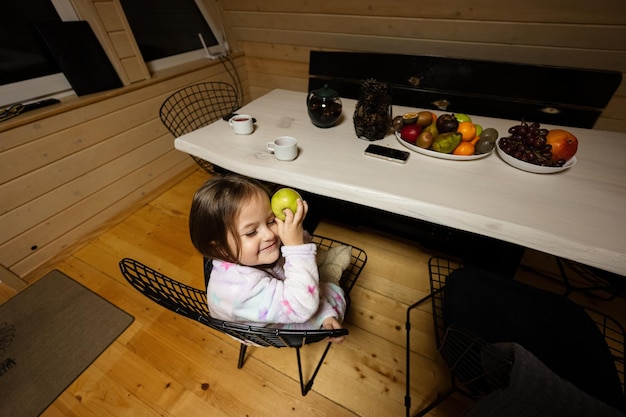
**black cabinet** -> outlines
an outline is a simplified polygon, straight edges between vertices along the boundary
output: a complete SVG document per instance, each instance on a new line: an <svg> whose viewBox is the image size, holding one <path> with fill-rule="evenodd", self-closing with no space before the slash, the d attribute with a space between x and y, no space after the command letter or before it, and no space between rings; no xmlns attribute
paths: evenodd
<svg viewBox="0 0 626 417"><path fill-rule="evenodd" d="M361 83L369 78L390 83L393 90L393 103L397 105L515 120L587 128L592 128L620 84L622 76L620 72L463 59L435 56L311 51L309 73L309 91L327 84L343 97L358 99Z"/></svg>

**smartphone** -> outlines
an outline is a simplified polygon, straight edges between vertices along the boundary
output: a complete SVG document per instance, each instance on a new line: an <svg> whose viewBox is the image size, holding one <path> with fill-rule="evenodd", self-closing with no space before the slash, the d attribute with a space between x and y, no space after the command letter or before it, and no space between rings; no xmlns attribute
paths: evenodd
<svg viewBox="0 0 626 417"><path fill-rule="evenodd" d="M410 155L411 154L407 151L400 150L380 145L371 144L365 149L364 154L368 156L379 158L398 163L406 163Z"/></svg>

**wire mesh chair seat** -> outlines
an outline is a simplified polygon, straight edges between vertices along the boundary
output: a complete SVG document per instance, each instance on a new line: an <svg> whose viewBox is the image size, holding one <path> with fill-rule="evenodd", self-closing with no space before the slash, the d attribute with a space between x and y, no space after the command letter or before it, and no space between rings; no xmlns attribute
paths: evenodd
<svg viewBox="0 0 626 417"><path fill-rule="evenodd" d="M512 365L512 361L489 343L481 338L462 329L451 326L447 329L439 351L446 361L451 372L455 377L452 382L455 391L462 392L473 399L492 392L496 388L502 388L508 386L509 375Z"/></svg>
<svg viewBox="0 0 626 417"><path fill-rule="evenodd" d="M162 104L159 111L161 121L175 138L210 124L239 109L241 105L236 89L229 83L214 81L194 84L183 88L170 95ZM191 155L195 162L206 171L210 173L225 173L223 169L195 156Z"/></svg>
<svg viewBox="0 0 626 417"><path fill-rule="evenodd" d="M448 278L452 272L463 267L463 264L444 258L434 257L429 260L430 294L408 307L406 326L407 335L406 360L406 394L405 398L406 416L411 416L410 378L410 349L411 311L426 302L431 302L435 344L447 366L451 376L451 388L440 394L430 403L412 416L424 416L453 394L457 392L475 400L487 395L497 389L508 387L510 372L513 364L510 356L495 348L492 344L468 330L446 322L445 293ZM626 401L626 395L624 389L624 365L626 334L621 324L608 315L590 308L581 307L598 329L606 345L608 354L615 366L616 378L621 385L620 401Z"/></svg>
<svg viewBox="0 0 626 417"><path fill-rule="evenodd" d="M301 392L304 397L309 392L325 358L332 344L328 342L309 380L305 381L302 368L300 348L306 345L325 341L329 338L339 337L348 335L348 329L292 330L255 326L216 319L209 315L206 290L193 287L175 280L131 258L123 258L119 264L122 274L134 288L163 307L183 316L196 321L217 331L228 335L240 342L238 365L239 370L243 367L248 345L281 348L294 348L296 353ZM366 252L353 246L350 265L343 275L340 283L346 295L346 301L349 301L349 293L356 282L367 260ZM313 236L313 241L321 248L329 248L335 246L348 244L320 236Z"/></svg>

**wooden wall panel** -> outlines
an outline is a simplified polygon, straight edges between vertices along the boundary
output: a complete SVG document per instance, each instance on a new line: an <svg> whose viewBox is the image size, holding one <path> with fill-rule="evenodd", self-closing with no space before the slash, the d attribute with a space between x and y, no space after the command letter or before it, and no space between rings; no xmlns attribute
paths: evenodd
<svg viewBox="0 0 626 417"><path fill-rule="evenodd" d="M0 182L7 181L76 153L112 137L115 133L127 130L144 123L154 117L155 113L162 102L162 98L158 96L138 105L130 106L105 114L103 117L86 121L16 148L8 150L0 155L0 166L5 167L0 172ZM5 202L0 204L0 212L4 211ZM30 199L26 194L22 199ZM161 133L165 133L167 129L163 128Z"/></svg>
<svg viewBox="0 0 626 417"><path fill-rule="evenodd" d="M179 152L173 151L166 141L154 141L145 146L114 161L106 166L94 171L93 175L87 176L77 179L82 182L97 181L94 177L102 173L106 175L107 170L111 174L105 177L101 182L106 181L104 188L99 184L93 191L89 190L75 204L65 203L65 207L39 223L30 227L24 232L0 245L0 263L6 265L13 265L26 258L35 250L44 246L63 236L68 231L91 219L95 213L100 213L143 184L133 179L143 171L138 170L146 160L160 161L150 168L151 172L150 176L158 176L163 174L172 167L184 162L189 163L187 156ZM67 186L46 195L47 199L61 201Z"/></svg>
<svg viewBox="0 0 626 417"><path fill-rule="evenodd" d="M274 29L302 32L313 31L331 34L345 34L390 37L397 37L399 42L414 39L446 41L457 41L461 35L464 42L473 43L481 42L514 45L528 45L562 47L576 45L581 48L620 50L620 42L626 38L626 27L603 27L595 25L580 26L549 23L541 25L541 31L537 30L539 25L535 23L513 22L506 24L495 21L462 21L450 19L435 19L396 17L383 17L304 15L300 13L279 13L271 15L264 19L258 19L258 14L253 12L236 12L232 17L239 27L270 31Z"/></svg>
<svg viewBox="0 0 626 417"><path fill-rule="evenodd" d="M197 168L190 156L173 149L173 138L160 121L158 111L165 98L175 91L192 83L216 80L233 82L230 74L220 61L199 61L183 68L164 71L155 78L116 90L80 97L69 98L59 105L22 115L0 125L0 216L0 263L18 276L23 277L65 255L87 240L104 227L119 221L120 217ZM243 57L240 53L234 58L243 86L247 89L248 79ZM244 98L249 100L249 93L245 91Z"/></svg>
<svg viewBox="0 0 626 417"><path fill-rule="evenodd" d="M123 59L136 56L134 50L126 34L122 32L113 32L109 34L109 35L116 52L119 58Z"/></svg>
<svg viewBox="0 0 626 417"><path fill-rule="evenodd" d="M252 0L230 0L221 2L225 11L289 12L310 14L372 16L440 18L462 20L493 20L517 22L554 22L565 23L622 24L626 23L626 16L623 12L625 5L621 0L600 0L592 3L574 2L566 0L557 0L549 2L534 0L504 5L500 0L450 0L443 2L418 3L406 0L371 0L367 1L355 0L266 0L259 2Z"/></svg>
<svg viewBox="0 0 626 417"><path fill-rule="evenodd" d="M122 164L131 156L135 156L134 163L140 163L152 153L146 148L147 144L169 147L170 134L160 136L149 131L163 128L156 119L144 126L124 132L109 140L69 156L63 160L61 164L51 164L9 183L3 190L3 195L16 206L0 216L0 229L4 230L0 243L15 237L24 231L42 222L56 213L105 187L119 176L129 175L136 167L131 164ZM20 191L24 188L29 188L30 199L20 199ZM39 178L38 184L44 184L39 188L33 187L31 178ZM155 148L158 152L163 153L165 148ZM102 165L96 166L92 165L95 160ZM63 176L58 174L59 169L63 171ZM158 153L152 157L158 157Z"/></svg>
<svg viewBox="0 0 626 417"><path fill-rule="evenodd" d="M302 72L293 72L288 76L279 67L289 62L308 66L308 51L313 50L335 50L405 54L419 54L522 63L614 70L626 73L626 2L619 0L599 0L591 4L578 2L531 0L504 6L496 0L455 0L443 2L418 3L404 0L343 1L321 0L270 0L260 3L250 0L221 1L224 19L245 52L250 73L250 90L254 97L278 87L306 91L308 83L297 83ZM626 132L626 119L623 115L626 75L610 106L596 124L596 128Z"/></svg>
<svg viewBox="0 0 626 417"><path fill-rule="evenodd" d="M112 201L111 203L100 211L96 212L85 221L74 225L66 230L44 246L35 248L29 256L21 259L9 268L19 276L24 277L38 267L44 268L48 264L74 250L91 239L101 231L115 224L128 212L147 202L151 197L177 182L192 169L193 163L189 162L190 158L184 157L183 162L179 162L181 157L180 152L170 151L169 158L163 157L142 167L132 175L121 179L114 183L97 195L92 196L92 200ZM114 192L119 189L126 189L130 192L118 200L106 200L116 197ZM62 212L48 221L54 222L58 220L67 219L69 214ZM129 187L137 187L133 189Z"/></svg>
<svg viewBox="0 0 626 417"><path fill-rule="evenodd" d="M468 58L492 61L517 62L536 65L550 65L585 68L614 70L626 72L626 51L589 50L584 53L574 53L569 49L542 48L524 45L506 45L482 42L472 45L465 40L458 42L414 38L404 39L359 34L323 33L314 34L293 30L271 30L263 28L242 28L237 32L243 37L252 39L256 42L277 43L285 39L292 41L303 47L365 52L378 52L399 54L444 56L459 58ZM598 63L606 63L601 68ZM457 30L449 26L448 30Z"/></svg>
<svg viewBox="0 0 626 417"><path fill-rule="evenodd" d="M139 57L133 56L121 60L122 65L123 69L129 80L130 84L146 79L144 75L145 70L143 61Z"/></svg>
<svg viewBox="0 0 626 417"><path fill-rule="evenodd" d="M94 1L94 6L100 17L104 25L105 28L108 32L123 31L127 30L124 17L118 1Z"/></svg>
<svg viewBox="0 0 626 417"><path fill-rule="evenodd" d="M252 85L279 85L284 89L300 91L306 91L308 84L308 63L296 63L288 61L268 60L250 58L246 60L247 64L247 68L251 76L250 81Z"/></svg>

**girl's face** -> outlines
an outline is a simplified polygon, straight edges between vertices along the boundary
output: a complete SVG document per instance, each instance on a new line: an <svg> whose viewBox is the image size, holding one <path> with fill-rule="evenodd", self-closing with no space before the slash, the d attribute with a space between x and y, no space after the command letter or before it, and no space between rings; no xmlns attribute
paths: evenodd
<svg viewBox="0 0 626 417"><path fill-rule="evenodd" d="M235 220L236 229L241 245L238 261L243 265L252 266L266 265L274 263L279 259L281 243L278 234L277 226L274 215L271 209L269 197L261 193L257 193L249 202L243 204ZM230 234L228 238L229 248L232 253L237 253L236 241Z"/></svg>

